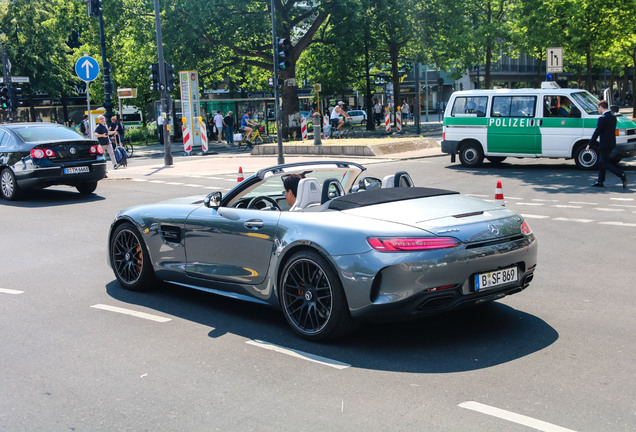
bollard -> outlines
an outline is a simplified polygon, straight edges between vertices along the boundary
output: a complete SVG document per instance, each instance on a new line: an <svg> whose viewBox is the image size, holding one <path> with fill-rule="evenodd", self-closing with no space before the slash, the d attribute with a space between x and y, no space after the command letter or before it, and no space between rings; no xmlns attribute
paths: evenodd
<svg viewBox="0 0 636 432"><path fill-rule="evenodd" d="M313 121L314 145L321 145L321 114L317 111L313 113Z"/></svg>

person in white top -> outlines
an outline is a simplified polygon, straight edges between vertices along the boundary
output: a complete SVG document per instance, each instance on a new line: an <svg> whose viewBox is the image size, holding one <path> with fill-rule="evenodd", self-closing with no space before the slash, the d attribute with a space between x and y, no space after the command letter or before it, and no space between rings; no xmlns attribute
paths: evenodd
<svg viewBox="0 0 636 432"><path fill-rule="evenodd" d="M213 120L214 120L216 127L218 135L218 143L221 143L222 141L223 120L223 117L220 110L218 110L215 115Z"/></svg>
<svg viewBox="0 0 636 432"><path fill-rule="evenodd" d="M157 128L159 135L159 140L162 145L164 142L164 126L163 128L164 123L164 119L163 115L160 114L157 118Z"/></svg>
<svg viewBox="0 0 636 432"><path fill-rule="evenodd" d="M351 119L351 118L346 112L343 108L344 102L340 100L337 105L332 112L330 116L330 123L333 129L335 129L339 133L341 128L344 123L344 119L340 118L341 115L346 118Z"/></svg>
<svg viewBox="0 0 636 432"><path fill-rule="evenodd" d="M409 117L410 112L410 108L407 102L404 99L401 109L403 115L402 118L402 124L405 125L407 124L407 121Z"/></svg>

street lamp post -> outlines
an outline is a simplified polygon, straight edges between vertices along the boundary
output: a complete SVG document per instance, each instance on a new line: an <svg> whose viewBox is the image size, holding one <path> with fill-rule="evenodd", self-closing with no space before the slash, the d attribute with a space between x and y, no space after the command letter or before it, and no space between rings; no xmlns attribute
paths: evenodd
<svg viewBox="0 0 636 432"><path fill-rule="evenodd" d="M113 116L112 109L114 106L112 99L113 86L110 71L110 64L107 60L106 53L106 46L103 15L101 6L98 10L98 16L100 36L101 56L102 56L103 76L104 92L105 96L104 101L105 115L108 120Z"/></svg>
<svg viewBox="0 0 636 432"><path fill-rule="evenodd" d="M170 136L167 130L169 122L167 121L169 117L166 73L163 50L162 35L161 28L159 0L154 0L155 21L158 56L158 62L161 103L161 111L160 115L166 113L168 118L164 119L162 127L163 128L164 152L164 162L167 167L173 165L173 158L171 153Z"/></svg>
<svg viewBox="0 0 636 432"><path fill-rule="evenodd" d="M275 14L275 1L271 0L271 13L272 27L273 49L273 64L274 84L275 114L277 133L278 164L284 164L283 148L282 144L281 115L280 110L278 76L278 41L276 33Z"/></svg>

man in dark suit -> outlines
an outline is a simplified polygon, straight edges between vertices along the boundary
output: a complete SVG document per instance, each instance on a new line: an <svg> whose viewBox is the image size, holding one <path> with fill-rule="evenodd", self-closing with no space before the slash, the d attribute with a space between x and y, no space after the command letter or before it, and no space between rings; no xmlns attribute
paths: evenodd
<svg viewBox="0 0 636 432"><path fill-rule="evenodd" d="M616 146L616 126L617 122L616 118L609 109L607 101L603 100L598 103L598 111L601 115L598 120L596 128L590 140L586 150L590 150L590 144L596 142L596 139L599 138L599 171L598 180L591 186L598 187L603 187L604 185L606 170L611 172L620 178L623 184L623 188L627 188L627 181L625 173L610 161L610 153Z"/></svg>

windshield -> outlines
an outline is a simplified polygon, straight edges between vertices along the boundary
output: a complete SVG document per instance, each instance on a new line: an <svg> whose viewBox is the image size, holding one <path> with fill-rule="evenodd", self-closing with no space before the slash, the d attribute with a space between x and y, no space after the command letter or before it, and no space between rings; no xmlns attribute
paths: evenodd
<svg viewBox="0 0 636 432"><path fill-rule="evenodd" d="M598 114L598 110L597 106L599 102L598 99L585 90L580 92L572 93L571 95L572 99L578 103L578 104L587 114L592 115Z"/></svg>
<svg viewBox="0 0 636 432"><path fill-rule="evenodd" d="M58 125L53 125L49 126L27 126L13 129L16 134L25 142L53 141L64 140L72 140L83 139L82 135L74 130Z"/></svg>

